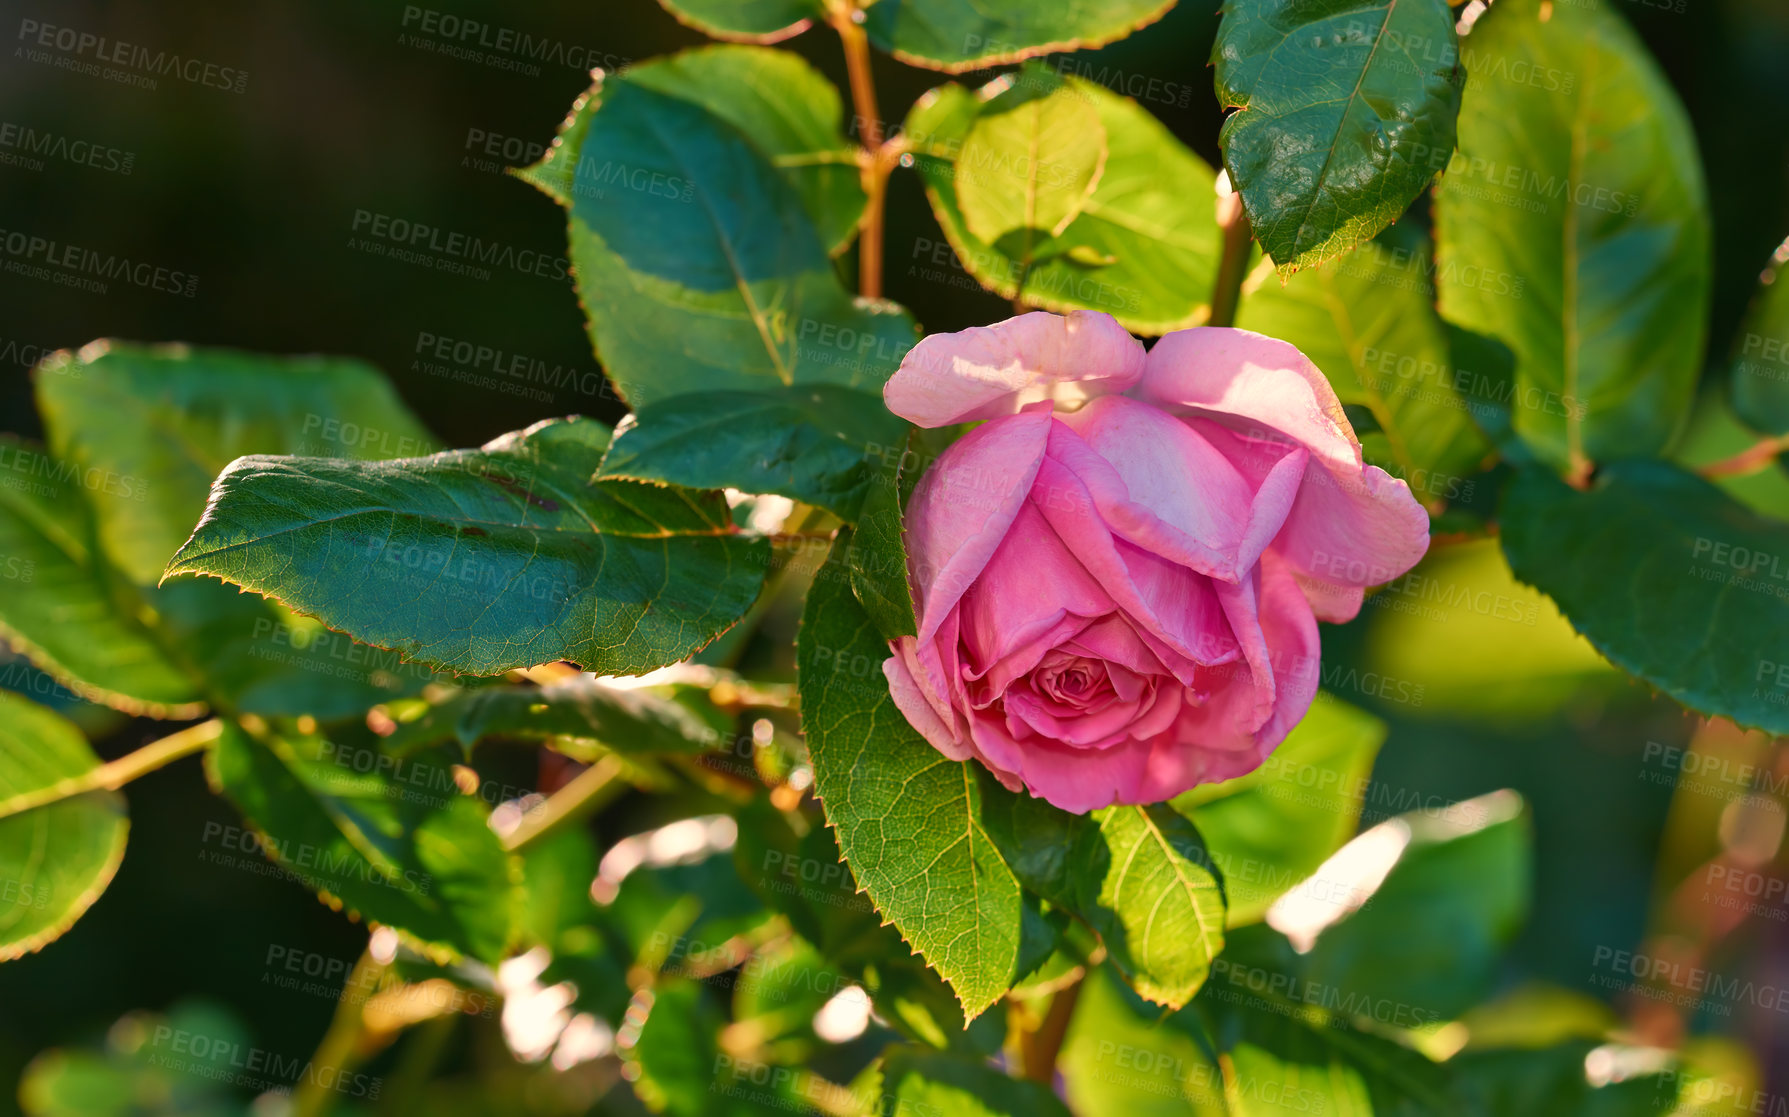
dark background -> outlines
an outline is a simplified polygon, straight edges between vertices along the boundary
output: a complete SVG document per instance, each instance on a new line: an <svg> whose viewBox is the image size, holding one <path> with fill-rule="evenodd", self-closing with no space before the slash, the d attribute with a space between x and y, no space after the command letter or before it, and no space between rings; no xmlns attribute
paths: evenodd
<svg viewBox="0 0 1789 1117"><path fill-rule="evenodd" d="M618 415L611 399L566 387L548 401L465 386L415 368L422 334L451 337L556 365L596 371L571 284L495 269L488 280L448 275L354 250L355 213L365 210L553 255L564 253L563 212L536 190L491 168L481 144L544 145L588 80L580 69L543 60L532 75L442 56L404 41L406 6L389 2L7 3L0 7L0 128L9 123L129 153L130 174L47 159L42 169L0 164L0 227L197 275L193 298L117 284L100 296L9 273L0 257L0 429L38 435L27 368L41 353L105 336L363 356L388 371L403 396L449 446L473 445L551 414ZM271 944L353 960L365 935L296 885L200 861L205 822L237 822L188 761L131 786L132 840L117 882L82 922L44 953L0 968L0 1114L9 1110L17 1070L42 1047L96 1041L120 1014L197 994L231 1006L263 1046L291 1057L308 1053L328 1021L331 1001L262 986ZM1683 742L1690 719L1632 688L1515 734L1464 723L1394 722L1379 776L1452 799L1507 785L1529 794L1542 844L1536 919L1516 955L1517 970L1583 987L1585 943L1632 944L1640 935L1668 790L1634 780L1635 758L1646 740ZM1716 277L1711 352L1724 353L1766 258L1789 230L1789 5L1782 0L1603 0L1637 26L1690 109L1705 164L1715 223ZM1214 0L1184 0L1161 22L1105 50L1077 57L1077 70L1157 77L1165 94L1144 104L1206 160L1216 163L1219 116L1206 63L1216 22ZM648 0L429 1L440 10L565 44L614 67L703 41ZM34 62L17 49L21 21L37 19L247 71L242 93L161 78L151 91ZM1004 299L922 277L941 238L913 175L897 171L889 203L887 291L931 330L952 330L1005 316ZM897 122L917 96L946 78L876 58L883 115ZM789 43L843 88L845 77L836 35L816 28ZM160 735L155 725L113 725L98 747L111 757ZM1360 644L1359 625L1326 636L1326 653L1348 658Z"/></svg>

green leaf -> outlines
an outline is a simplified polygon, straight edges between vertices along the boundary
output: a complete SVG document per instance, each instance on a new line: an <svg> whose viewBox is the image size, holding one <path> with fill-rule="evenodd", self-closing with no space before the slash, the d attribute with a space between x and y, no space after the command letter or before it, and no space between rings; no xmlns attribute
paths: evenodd
<svg viewBox="0 0 1789 1117"><path fill-rule="evenodd" d="M1583 476L1591 462L1654 455L1667 445L1687 414L1703 357L1710 287L1710 218L1695 140L1684 108L1636 35L1610 5L1544 4L1539 0L1500 0L1474 27L1462 50L1469 74L1459 124L1459 155L1441 181L1435 206L1440 310L1451 322L1503 340L1517 355L1512 412L1513 429L1551 466Z"/></svg>
<svg viewBox="0 0 1789 1117"><path fill-rule="evenodd" d="M906 1036L941 1049L952 1048L983 1057L999 1049L1005 1038L1005 1023L999 1014L985 1014L967 1026L959 1003L946 984L905 945L895 925L884 922L844 862L832 830L801 816L787 815L760 798L741 811L734 860L737 871L766 904L785 915L798 934L817 949L828 962L868 991L881 1017ZM811 827L798 836L791 824L792 817Z"/></svg>
<svg viewBox="0 0 1789 1117"><path fill-rule="evenodd" d="M858 149L843 135L844 107L836 87L803 59L790 51L736 46L717 46L688 50L626 69L627 82L700 105L715 117L734 126L797 192L823 243L836 255L853 240L867 201L861 183Z"/></svg>
<svg viewBox="0 0 1789 1117"><path fill-rule="evenodd" d="M385 751L404 756L426 746L452 741L468 753L479 741L495 736L537 740L565 737L596 742L604 748L623 753L697 753L718 744L718 734L681 703L645 689L614 687L583 677L542 686L498 685L461 690L414 720L400 724L384 741Z"/></svg>
<svg viewBox="0 0 1789 1117"><path fill-rule="evenodd" d="M1080 1117L1185 1117L1189 1112L1200 1117L1230 1117L1224 1101L1224 1081L1218 1064L1179 1018L1162 1019L1162 1010L1137 999L1106 967L1098 967L1086 976L1059 1061L1069 1102Z"/></svg>
<svg viewBox="0 0 1789 1117"><path fill-rule="evenodd" d="M797 650L805 729L819 797L858 883L903 936L953 988L971 1020L1004 994L1013 980L1019 957L1021 904L1019 883L982 824L980 782L970 763L949 761L912 729L891 698L881 667L889 648L851 592L845 561L852 533L844 529L809 593Z"/></svg>
<svg viewBox="0 0 1789 1117"><path fill-rule="evenodd" d="M1255 235L1284 277L1350 249L1390 226L1444 166L1452 153L1462 85L1453 14L1445 0L1229 0L1213 50L1217 94L1224 107L1238 109L1226 119L1219 138L1231 182L1239 192Z"/></svg>
<svg viewBox="0 0 1789 1117"><path fill-rule="evenodd" d="M1105 130L1092 103L1063 84L1041 90L1022 83L993 98L980 110L957 159L956 196L968 233L989 244L999 244L1011 234L1021 243L1013 256L1027 268L1047 242L1064 231L1084 207L1101 177L1107 155Z"/></svg>
<svg viewBox="0 0 1789 1117"><path fill-rule="evenodd" d="M1480 1110L1460 1104L1446 1069L1393 1042L1355 1030L1319 1008L1284 1000L1269 992L1213 984L1195 1006L1226 1065L1225 1083L1230 1117L1256 1117L1292 1113L1350 1114L1365 1117L1476 1117Z"/></svg>
<svg viewBox="0 0 1789 1117"><path fill-rule="evenodd" d="M685 977L659 983L645 998L648 1011L631 1045L623 1041L624 1056L630 1065L635 1091L651 1110L677 1117L744 1117L804 1111L811 1108L801 1095L797 1075L775 1072L764 1064L723 1053L718 1037L725 1023L722 1011L700 984Z"/></svg>
<svg viewBox="0 0 1789 1117"><path fill-rule="evenodd" d="M253 1050L253 1036L229 1011L201 1001L178 1001L165 1016L138 1011L122 1016L104 1031L104 1051L50 1047L36 1056L22 1074L18 1094L20 1106L29 1117L243 1117L244 1107L232 1084L243 1076L244 1053ZM363 1076L345 1074L335 1081L351 1085ZM283 1069L295 1075L303 1069L296 1059Z"/></svg>
<svg viewBox="0 0 1789 1117"><path fill-rule="evenodd" d="M1026 0L881 0L865 7L865 26L873 45L912 65L958 73L1060 51L1090 49L1118 40L1162 17L1175 0L1094 0L1073 4L1041 4Z"/></svg>
<svg viewBox="0 0 1789 1117"><path fill-rule="evenodd" d="M907 423L888 411L881 398L852 388L819 384L751 391L717 391L671 398L643 407L619 427L598 475L603 478L629 478L695 488L734 488L753 493L774 493L828 509L847 521L856 519L875 470L870 458L903 444Z"/></svg>
<svg viewBox="0 0 1789 1117"><path fill-rule="evenodd" d="M483 447L385 463L260 457L240 458L219 478L206 516L168 567L168 575L206 573L277 598L363 640L419 660L481 675L566 658L600 674L635 674L679 660L706 644L743 614L757 593L766 561L764 542L736 534L719 497L626 482L590 483L609 441L607 428L591 420L552 420L500 438Z"/></svg>
<svg viewBox="0 0 1789 1117"><path fill-rule="evenodd" d="M413 759L393 769L374 748L339 745L313 735L253 737L229 724L206 759L214 787L232 801L263 836L263 851L307 882L333 905L343 905L370 921L391 926L423 946L450 950L494 965L518 933L521 869L489 827L485 805L458 792L448 764L440 757Z"/></svg>
<svg viewBox="0 0 1789 1117"><path fill-rule="evenodd" d="M436 444L376 369L356 359L313 357L271 357L227 350L98 341L73 354L59 353L43 363L36 380L39 405L54 455L76 469L92 499L100 538L111 562L136 584L153 584L204 508L212 479L237 457L250 454L295 454L368 460L427 454Z"/></svg>
<svg viewBox="0 0 1789 1117"><path fill-rule="evenodd" d="M922 434L915 428L876 463L846 558L852 590L879 633L888 639L917 633L917 612L910 583L908 557L904 541L906 501L927 463L920 452Z"/></svg>
<svg viewBox="0 0 1789 1117"><path fill-rule="evenodd" d="M1733 409L1736 415L1755 430L1772 435L1789 434L1789 280L1783 280L1782 264L1789 261L1789 239L1777 250L1761 278L1762 283L1736 341L1731 376Z"/></svg>
<svg viewBox="0 0 1789 1117"><path fill-rule="evenodd" d="M1467 401L1458 394L1448 332L1434 309L1430 244L1415 227L1399 224L1345 258L1302 272L1282 285L1264 268L1252 277L1239 306L1235 325L1293 343L1323 371L1343 404L1368 408L1384 436L1364 438L1368 459L1409 482L1414 495L1431 507L1459 497L1464 481L1490 449L1474 425Z"/></svg>
<svg viewBox="0 0 1789 1117"><path fill-rule="evenodd" d="M777 42L801 33L815 20L824 18L824 9L819 0L660 0L665 8L681 22L712 37L735 41L762 43Z"/></svg>
<svg viewBox="0 0 1789 1117"><path fill-rule="evenodd" d="M1303 959L1302 973L1313 985L1398 1006L1397 1023L1449 1020L1490 992L1503 951L1527 917L1532 874L1533 838L1521 798L1504 790L1454 805L1439 814L1411 813L1389 820L1322 868L1310 883L1288 897L1290 908L1269 915L1269 922L1293 935L1309 929L1309 915L1324 924ZM1355 884L1371 884L1353 874L1383 868L1386 856L1396 857L1383 879L1352 912L1341 906Z"/></svg>
<svg viewBox="0 0 1789 1117"><path fill-rule="evenodd" d="M117 791L95 791L0 818L0 962L37 951L66 932L106 889L123 858L128 827L125 798ZM7 691L0 691L0 803L91 771L101 763L77 729L59 715Z"/></svg>
<svg viewBox="0 0 1789 1117"><path fill-rule="evenodd" d="M1076 910L1099 932L1114 962L1141 996L1177 1008L1186 1003L1204 982L1224 942L1225 896L1213 862L1192 822L1163 805L1110 807L1094 813L1075 854L1074 871L1080 883L1080 903Z"/></svg>
<svg viewBox="0 0 1789 1117"><path fill-rule="evenodd" d="M1614 1081L1590 1082L1587 1072L1587 1057L1600 1045L1592 1041L1576 1041L1536 1050L1465 1051L1449 1062L1459 1081L1461 1095L1474 1100L1481 1112L1492 1114L1521 1114L1525 1117L1655 1117L1668 1102L1678 1075L1661 1073L1668 1068L1653 1052L1638 1048L1624 1049L1652 1067ZM1602 1058L1614 1058L1621 1048L1606 1048Z"/></svg>
<svg viewBox="0 0 1789 1117"><path fill-rule="evenodd" d="M1068 1110L1046 1084L1013 1078L984 1062L914 1048L896 1047L886 1055L882 1070L882 1087L886 1111L903 1117L946 1113L954 1117L1070 1117Z"/></svg>
<svg viewBox="0 0 1789 1117"><path fill-rule="evenodd" d="M1140 995L1178 1009L1199 990L1224 943L1225 901L1223 887L1208 850L1191 822L1165 805L1108 807L1084 816L1069 814L1031 796L1007 792L984 776L984 824L1022 884L1055 905L1075 913L1099 934L1112 960Z"/></svg>
<svg viewBox="0 0 1789 1117"><path fill-rule="evenodd" d="M1603 468L1587 492L1575 491L1539 470L1522 470L1506 492L1501 518L1503 547L1516 577L1552 596L1569 621L1610 661L1692 709L1777 733L1789 733L1789 601L1783 591L1789 568L1789 524L1762 517L1702 479L1664 462L1630 461Z"/></svg>
<svg viewBox="0 0 1789 1117"><path fill-rule="evenodd" d="M1236 779L1198 787L1173 800L1173 807L1192 820L1224 877L1229 927L1258 922L1274 900L1306 878L1355 833L1361 811L1361 796L1388 729L1378 718L1323 694L1299 724L1255 772Z"/></svg>
<svg viewBox="0 0 1789 1117"><path fill-rule="evenodd" d="M166 717L196 717L204 710L200 689L157 639L152 609L104 562L87 502L79 486L79 472L49 457L40 449L9 436L0 438L0 464L31 477L30 482L0 486L0 577L0 633L36 665L85 698L131 712Z"/></svg>
<svg viewBox="0 0 1789 1117"><path fill-rule="evenodd" d="M1012 82L1029 93L1059 89L1093 107L1105 132L1108 155L1092 194L1051 246L1053 254L1030 265L971 233L958 199L962 152L982 113L992 104L958 85L948 84L926 94L913 108L904 127L932 209L965 268L986 287L1032 307L1061 311L1088 309L1110 313L1135 333L1158 334L1205 322L1220 248L1215 216L1214 172L1137 103L1078 78L1062 78L1046 67L1035 64L983 91L990 97Z"/></svg>
<svg viewBox="0 0 1789 1117"><path fill-rule="evenodd" d="M747 391L820 383L878 389L916 339L912 318L892 304L855 299L843 288L800 192L733 122L694 100L686 82L676 97L623 77L608 77L576 105L551 153L525 175L568 207L571 255L595 348L621 394L637 409L677 396L717 391Z"/></svg>

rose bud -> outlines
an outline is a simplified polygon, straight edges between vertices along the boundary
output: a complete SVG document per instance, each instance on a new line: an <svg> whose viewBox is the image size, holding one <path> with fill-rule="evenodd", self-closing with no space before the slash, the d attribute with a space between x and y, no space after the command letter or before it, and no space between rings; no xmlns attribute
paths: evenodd
<svg viewBox="0 0 1789 1117"><path fill-rule="evenodd" d="M1003 783L1073 812L1166 800L1197 785L1254 771L1306 713L1319 686L1318 620L1347 621L1359 612L1365 587L1397 578L1424 556L1429 518L1403 482L1363 462L1360 446L1325 376L1291 344L1235 328L1197 328L1168 334L1148 351L1107 314L1080 311L1067 315L1028 313L994 325L927 337L909 353L883 393L890 410L925 428L982 420L925 471L907 508L905 528L918 634L894 640L884 668L895 702L914 727L951 760L977 759Z"/></svg>

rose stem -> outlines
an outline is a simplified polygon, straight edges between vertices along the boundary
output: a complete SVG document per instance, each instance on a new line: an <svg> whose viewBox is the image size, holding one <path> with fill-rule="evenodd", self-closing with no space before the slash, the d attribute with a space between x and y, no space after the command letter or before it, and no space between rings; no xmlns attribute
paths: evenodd
<svg viewBox="0 0 1789 1117"><path fill-rule="evenodd" d="M899 160L902 145L884 140L871 66L871 57L867 36L860 23L861 12L854 3L840 1L828 4L828 21L840 35L846 60L857 130L865 149L860 155L862 181L867 203L859 225L859 293L865 297L880 298L882 291L884 215L888 177Z"/></svg>
<svg viewBox="0 0 1789 1117"><path fill-rule="evenodd" d="M1239 194L1228 189L1226 180L1220 179L1217 203L1217 220L1222 236L1222 252L1215 282L1208 325L1226 327L1233 325L1252 244L1252 231Z"/></svg>
<svg viewBox="0 0 1789 1117"><path fill-rule="evenodd" d="M76 776L66 778L48 786L21 793L0 801L0 819L79 795L100 790L114 790L173 761L201 750L217 739L223 728L221 720L213 719L179 731L121 757Z"/></svg>

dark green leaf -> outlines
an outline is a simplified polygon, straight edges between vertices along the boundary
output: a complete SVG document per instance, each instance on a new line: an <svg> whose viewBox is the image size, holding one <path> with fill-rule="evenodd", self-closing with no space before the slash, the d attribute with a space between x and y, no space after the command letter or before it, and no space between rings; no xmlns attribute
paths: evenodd
<svg viewBox="0 0 1789 1117"><path fill-rule="evenodd" d="M837 88L799 56L789 51L731 46L718 46L685 51L626 69L627 82L701 105L719 119L733 125L797 192L823 243L835 254L851 242L865 206L857 148L842 133L844 110ZM764 5L788 9L819 8L812 0L768 0Z"/></svg>
<svg viewBox="0 0 1789 1117"><path fill-rule="evenodd" d="M290 454L372 460L418 455L435 449L434 441L375 368L350 358L270 357L224 350L100 341L83 348L78 356L61 353L44 362L37 377L37 398L54 454L76 470L92 499L100 538L112 563L134 583L153 584L202 511L213 478L235 458L250 454Z"/></svg>
<svg viewBox="0 0 1789 1117"><path fill-rule="evenodd" d="M1010 986L1019 957L1021 905L1020 885L981 823L981 785L970 763L949 761L912 729L891 699L882 669L889 648L852 594L844 560L852 535L843 529L808 596L798 649L803 714L817 791L857 881L906 939L951 985L971 1019L998 999Z"/></svg>
<svg viewBox="0 0 1789 1117"><path fill-rule="evenodd" d="M1391 1022L1407 1026L1451 1018L1489 993L1503 951L1526 919L1533 869L1532 833L1520 797L1506 790L1456 804L1439 814L1414 813L1397 817L1360 841L1361 853L1395 854L1396 860L1362 907L1323 927L1303 961L1303 972L1313 985L1398 1006ZM1349 874L1357 863L1344 853L1291 896L1299 919L1308 912L1331 919L1355 882ZM1284 930L1288 921L1274 920Z"/></svg>
<svg viewBox="0 0 1789 1117"><path fill-rule="evenodd" d="M681 22L715 38L746 42L771 43L799 34L815 20L824 19L824 10L820 0L661 0L667 10Z"/></svg>
<svg viewBox="0 0 1789 1117"><path fill-rule="evenodd" d="M1069 1112L1046 1084L1012 1078L988 1064L953 1055L912 1048L895 1048L886 1055L882 1070L882 1088L887 1111L902 1117L947 1113L953 1117L1070 1117Z"/></svg>
<svg viewBox="0 0 1789 1117"><path fill-rule="evenodd" d="M1362 436L1369 460L1411 483L1412 493L1427 505L1440 506L1490 449L1472 422L1467 401L1457 392L1448 334L1434 308L1434 291L1430 281L1431 253L1428 240L1412 227L1400 224L1346 257L1301 273L1283 285L1265 268L1252 278L1239 307L1235 325L1293 343L1323 371L1343 404L1365 406L1376 422L1380 436Z"/></svg>
<svg viewBox="0 0 1789 1117"><path fill-rule="evenodd" d="M906 500L926 464L919 452L919 436L917 430L871 462L873 471L847 557L852 590L879 633L888 639L917 633L917 614L912 594L904 536Z"/></svg>
<svg viewBox="0 0 1789 1117"><path fill-rule="evenodd" d="M1579 1041L1537 1050L1518 1049L1460 1053L1449 1064L1459 1081L1461 1093L1475 1102L1481 1112L1492 1114L1520 1114L1524 1117L1654 1117L1661 1112L1686 1112L1674 1107L1676 1075L1660 1073L1666 1068L1656 1064L1652 1070L1611 1082L1607 1076L1594 1083L1588 1077L1587 1058L1599 1045L1591 1041ZM1644 1059L1655 1054L1644 1049L1630 1048L1624 1050ZM1619 1048L1607 1048L1602 1056L1613 1061Z"/></svg>
<svg viewBox="0 0 1789 1117"><path fill-rule="evenodd" d="M696 488L735 488L754 493L774 493L828 509L848 521L857 518L875 468L870 455L884 455L903 443L906 423L888 411L881 398L856 389L818 384L745 391L718 391L671 398L641 408L619 428L601 467L601 478L630 478Z"/></svg>
<svg viewBox="0 0 1789 1117"><path fill-rule="evenodd" d="M1447 162L1452 152L1462 84L1453 14L1445 0L1229 0L1213 51L1217 96L1226 108L1234 107L1219 136L1225 164L1261 246L1285 276L1355 247L1393 223Z"/></svg>
<svg viewBox="0 0 1789 1117"><path fill-rule="evenodd" d="M1459 155L1441 181L1435 208L1441 313L1453 322L1504 341L1517 355L1511 412L1514 429L1548 465L1582 476L1593 462L1656 454L1667 445L1686 415L1703 358L1711 274L1709 213L1697 150L1686 112L1640 41L1613 6L1501 0L1476 24L1462 47L1469 75L1459 123Z"/></svg>
<svg viewBox="0 0 1789 1117"><path fill-rule="evenodd" d="M1731 378L1734 414L1755 430L1772 435L1789 434L1789 280L1783 277L1783 264L1789 261L1789 241L1785 241L1774 255L1736 342Z"/></svg>
<svg viewBox="0 0 1789 1117"><path fill-rule="evenodd" d="M66 932L106 889L123 858L128 827L125 797L115 791L97 791L0 817L0 962L37 951ZM12 798L52 786L63 779L80 776L99 766L100 762L78 730L59 715L7 691L0 691L0 810Z"/></svg>
<svg viewBox="0 0 1789 1117"><path fill-rule="evenodd" d="M1096 84L1060 75L1036 64L1017 74L1013 88L1033 94L1056 90L1092 105L1105 131L1108 155L1094 191L1068 226L1051 243L1052 254L1029 265L1006 250L1011 244L991 245L971 233L958 200L963 148L989 103L955 83L931 91L914 106L904 128L934 212L963 265L983 285L1029 306L1058 311L1088 309L1110 313L1136 333L1155 334L1204 323L1220 248L1215 216L1214 172L1144 109Z"/></svg>
<svg viewBox="0 0 1789 1117"><path fill-rule="evenodd" d="M1355 833L1361 810L1361 796L1387 728L1379 719L1326 695L1321 697L1291 734L1254 773L1232 780L1200 786L1173 800L1173 807L1194 821L1225 881L1228 925L1234 927L1259 921L1273 900L1309 876Z"/></svg>
<svg viewBox="0 0 1789 1117"><path fill-rule="evenodd" d="M874 45L909 64L956 73L1056 52L1089 49L1120 39L1160 18L1172 5L1174 0L1094 0L1073 4L1041 4L1026 0L883 0L866 6L866 28Z"/></svg>
<svg viewBox="0 0 1789 1117"><path fill-rule="evenodd" d="M375 750L336 745L317 736L252 736L228 724L207 760L214 787L233 801L264 838L263 849L333 903L344 905L369 921L391 926L422 945L441 947L494 965L518 935L520 867L489 828L484 804L459 793L448 765L441 757L415 758L394 771Z"/></svg>
<svg viewBox="0 0 1789 1117"><path fill-rule="evenodd" d="M757 593L765 564L764 543L736 534L719 497L627 482L589 482L608 444L608 430L592 420L547 421L480 448L384 463L257 457L239 459L220 477L205 517L169 566L168 574L208 573L280 599L368 642L460 671L483 674L567 658L601 674L634 674L673 662L702 647L743 613Z"/></svg>
<svg viewBox="0 0 1789 1117"><path fill-rule="evenodd" d="M385 750L403 756L423 747L450 741L469 752L477 742L493 735L533 740L563 737L593 741L608 749L623 753L697 753L718 744L718 734L681 703L645 689L613 687L583 677L542 686L500 685L462 690L414 720L400 724L385 740Z"/></svg>
<svg viewBox="0 0 1789 1117"><path fill-rule="evenodd" d="M878 389L916 339L912 318L891 304L854 299L842 286L800 193L732 122L702 104L615 76L599 82L565 122L555 149L525 175L568 206L572 257L595 348L620 391L636 409L680 395L821 383Z"/></svg>
<svg viewBox="0 0 1789 1117"><path fill-rule="evenodd" d="M623 1047L633 1071L634 1090L652 1110L676 1117L751 1117L808 1110L797 1090L796 1075L774 1073L765 1065L723 1054L718 1037L725 1021L720 1009L699 983L683 978L662 982L642 997L647 1014L631 1047Z"/></svg>
<svg viewBox="0 0 1789 1117"><path fill-rule="evenodd" d="M1507 489L1501 518L1503 547L1516 576L1553 597L1570 622L1610 661L1695 710L1782 734L1789 728L1789 524L1762 517L1702 479L1664 462L1630 461L1603 468L1587 493L1573 490L1540 470L1523 470Z"/></svg>

